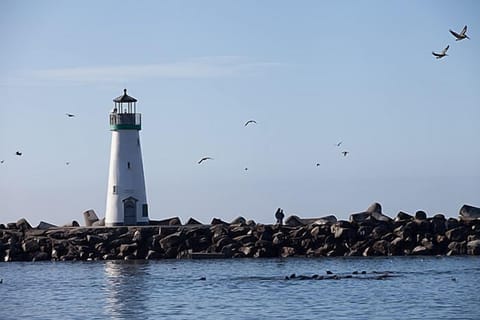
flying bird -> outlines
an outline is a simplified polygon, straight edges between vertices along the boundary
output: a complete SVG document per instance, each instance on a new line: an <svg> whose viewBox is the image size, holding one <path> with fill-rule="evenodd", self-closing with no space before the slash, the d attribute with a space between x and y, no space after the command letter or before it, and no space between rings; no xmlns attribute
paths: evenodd
<svg viewBox="0 0 480 320"><path fill-rule="evenodd" d="M320 165L320 163L316 163L316 166L319 167Z"/></svg>
<svg viewBox="0 0 480 320"><path fill-rule="evenodd" d="M449 45L446 46L448 47L446 47L439 53L433 52L432 50L432 54L437 58L435 59L440 59L448 55L447 53L446 53L449 48Z"/></svg>
<svg viewBox="0 0 480 320"><path fill-rule="evenodd" d="M335 146L339 147L343 142L344 141L341 141L335 144L337 145Z"/></svg>
<svg viewBox="0 0 480 320"><path fill-rule="evenodd" d="M244 124L245 128L248 124L252 123L256 124L257 122L254 120L249 120Z"/></svg>
<svg viewBox="0 0 480 320"><path fill-rule="evenodd" d="M68 162L65 162L66 165L70 165L70 162L66 161Z"/></svg>
<svg viewBox="0 0 480 320"><path fill-rule="evenodd" d="M66 113L66 116L70 118L73 117L75 117L75 115L70 113Z"/></svg>
<svg viewBox="0 0 480 320"><path fill-rule="evenodd" d="M246 171L248 171L248 168L246 167L243 169Z"/></svg>
<svg viewBox="0 0 480 320"><path fill-rule="evenodd" d="M349 151L344 151L340 152L342 153L345 158L349 153Z"/></svg>
<svg viewBox="0 0 480 320"><path fill-rule="evenodd" d="M209 160L213 160L213 158L209 157L204 157L198 161L198 164L200 164L204 161Z"/></svg>
<svg viewBox="0 0 480 320"><path fill-rule="evenodd" d="M16 154L17 156L21 156L22 154L22 152L17 151Z"/></svg>
<svg viewBox="0 0 480 320"><path fill-rule="evenodd" d="M460 33L456 33L456 32L450 29L449 31L456 39L456 41L459 41L465 39L465 38L470 39L466 34L467 30L467 27L466 24Z"/></svg>
<svg viewBox="0 0 480 320"><path fill-rule="evenodd" d="M5 160L0 160L0 163L3 164Z"/></svg>

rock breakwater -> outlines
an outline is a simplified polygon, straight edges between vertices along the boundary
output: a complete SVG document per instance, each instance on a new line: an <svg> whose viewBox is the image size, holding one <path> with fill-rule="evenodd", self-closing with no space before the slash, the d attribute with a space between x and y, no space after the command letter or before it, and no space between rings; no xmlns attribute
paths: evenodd
<svg viewBox="0 0 480 320"><path fill-rule="evenodd" d="M62 227L34 228L24 219L6 225L0 224L0 261L36 261L49 260L58 261L81 260L206 258L251 258L304 256L308 257L339 256L392 256L415 255L480 255L480 221L479 217L463 216L448 219L440 213L429 218L422 210L413 215L401 212L393 219L381 213L381 207L371 206L367 211L350 215L350 220L337 220L332 216L316 219L301 219L293 216L286 220L293 225L273 225L259 224L240 218L230 224L215 218L210 225L196 224L181 225L177 224L144 226L140 227L80 227L75 224Z"/></svg>

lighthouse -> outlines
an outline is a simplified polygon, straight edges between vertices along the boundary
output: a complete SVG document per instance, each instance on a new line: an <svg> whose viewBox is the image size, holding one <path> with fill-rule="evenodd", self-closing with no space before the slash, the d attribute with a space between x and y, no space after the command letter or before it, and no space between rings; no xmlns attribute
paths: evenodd
<svg viewBox="0 0 480 320"><path fill-rule="evenodd" d="M141 129L141 114L137 112L136 107L137 99L127 95L127 90L124 88L124 94L114 99L114 107L110 114L110 129L112 134L111 145L107 199L106 205L105 226L121 226L144 225L149 223L144 174L139 133Z"/></svg>

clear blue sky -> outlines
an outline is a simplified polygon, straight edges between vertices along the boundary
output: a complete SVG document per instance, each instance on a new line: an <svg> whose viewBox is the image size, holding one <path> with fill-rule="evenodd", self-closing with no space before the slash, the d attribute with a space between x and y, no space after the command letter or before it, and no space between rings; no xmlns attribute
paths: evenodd
<svg viewBox="0 0 480 320"><path fill-rule="evenodd" d="M209 222L214 216L228 221L240 215L260 222L271 223L277 206L289 214L311 217L333 214L344 219L378 201L387 215L394 216L401 210L412 213L423 208L430 215L440 212L455 217L463 203L480 206L480 5L479 1L43 1L7 1L0 1L0 160L0 224L26 217L34 225L42 220L61 225L74 219L83 223L82 211L93 209L103 217L106 199L110 140L108 114L124 87L139 101L137 106L143 117L141 136L150 218L159 219L175 216ZM459 31L466 24L471 40L455 41L448 29ZM450 44L449 56L436 61L431 53ZM204 155L216 159L200 165L196 163ZM242 126L248 119L256 119L257 125ZM66 118L65 112L77 114L75 118ZM340 153L346 149L351 153L345 158ZM14 156L17 150L24 152L21 157ZM343 140L340 149L334 145Z"/></svg>

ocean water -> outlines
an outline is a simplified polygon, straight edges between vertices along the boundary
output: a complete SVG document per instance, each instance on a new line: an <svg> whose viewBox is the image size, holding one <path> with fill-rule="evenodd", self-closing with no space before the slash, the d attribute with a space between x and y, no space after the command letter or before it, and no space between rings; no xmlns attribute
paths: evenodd
<svg viewBox="0 0 480 320"><path fill-rule="evenodd" d="M383 257L379 258L314 258L201 260L180 260L136 261L0 263L0 278L4 279L0 286L0 319L241 319L480 319L480 257ZM284 280L291 274L310 276L314 274L325 275L327 270L343 276L359 270L360 274L338 280ZM379 281L377 276L387 271L390 276Z"/></svg>

